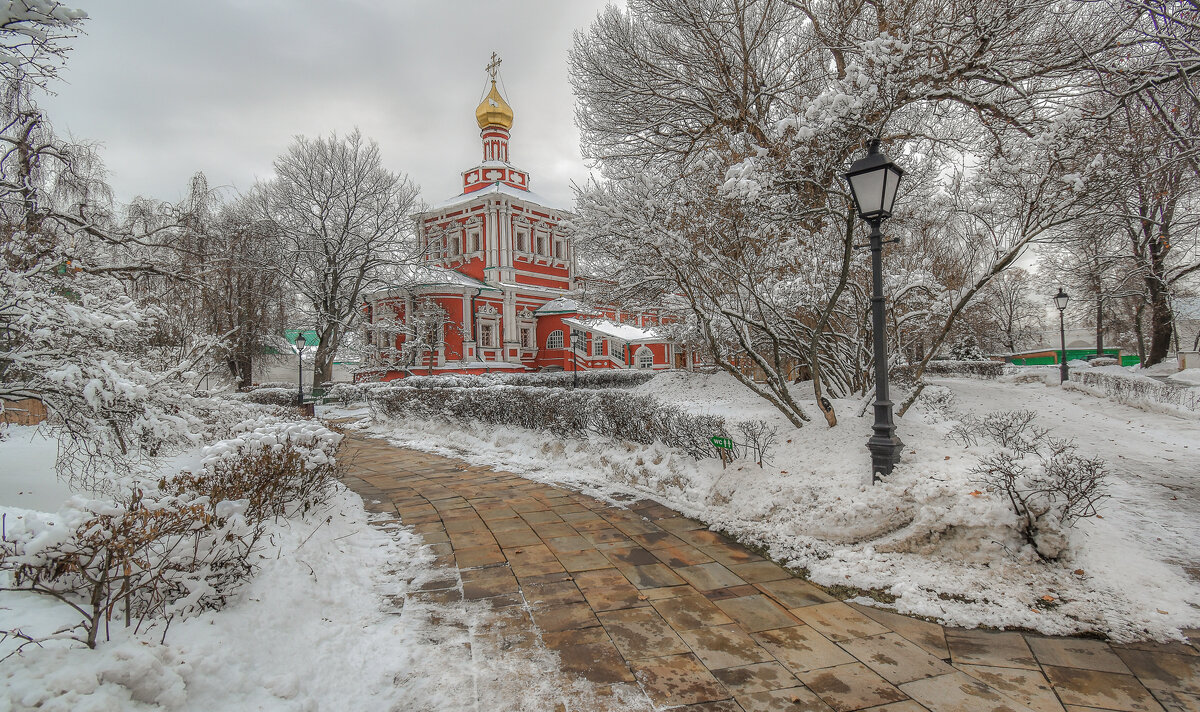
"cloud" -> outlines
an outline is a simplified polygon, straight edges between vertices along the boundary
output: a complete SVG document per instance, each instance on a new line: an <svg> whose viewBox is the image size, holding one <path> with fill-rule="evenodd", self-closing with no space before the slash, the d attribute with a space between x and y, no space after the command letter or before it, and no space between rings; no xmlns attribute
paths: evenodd
<svg viewBox="0 0 1200 712"><path fill-rule="evenodd" d="M75 47L57 94L43 101L55 125L78 138L100 141L113 186L121 200L140 195L171 200L181 197L193 172L204 170L211 184L245 189L271 173L271 163L297 135L344 133L356 126L379 142L386 164L421 184L425 200L434 203L460 192L460 172L478 163L481 153L473 112L486 86L484 68L493 50L501 54L503 87L515 114L509 158L533 176L532 188L557 202L570 202L570 181L586 177L573 120L573 100L567 78L567 55L573 31L587 26L605 2L593 1L318 2L314 0L212 0L202 3L127 0L84 8L92 15Z"/></svg>

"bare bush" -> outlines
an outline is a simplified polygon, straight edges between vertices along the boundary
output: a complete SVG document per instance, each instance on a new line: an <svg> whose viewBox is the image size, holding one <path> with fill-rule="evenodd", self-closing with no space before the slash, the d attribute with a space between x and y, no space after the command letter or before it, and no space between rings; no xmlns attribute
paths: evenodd
<svg viewBox="0 0 1200 712"><path fill-rule="evenodd" d="M981 441L991 442L1000 448L982 458L970 472L983 486L1006 497L1017 517L1019 532L1041 557L1048 560L1060 558L1069 548L1064 530L1082 518L1096 516L1098 504L1106 497L1105 482L1108 472L1103 459L1080 457L1073 442L1049 437L1047 430L1037 427L1032 411L995 412L957 428L952 435L973 445Z"/></svg>

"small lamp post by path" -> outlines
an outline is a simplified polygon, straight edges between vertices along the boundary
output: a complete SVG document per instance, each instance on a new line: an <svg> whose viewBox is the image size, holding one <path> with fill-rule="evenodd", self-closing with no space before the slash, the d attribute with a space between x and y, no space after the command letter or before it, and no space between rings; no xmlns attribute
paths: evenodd
<svg viewBox="0 0 1200 712"><path fill-rule="evenodd" d="M570 333L571 353L571 357L573 377L573 389L577 388L578 380L577 352L583 337L583 332L572 329Z"/></svg>
<svg viewBox="0 0 1200 712"><path fill-rule="evenodd" d="M303 407L303 367L302 356L307 343L302 331L297 334L294 343L297 349L298 359L298 398L297 403L298 407Z"/></svg>
<svg viewBox="0 0 1200 712"><path fill-rule="evenodd" d="M1065 342L1065 330L1064 313L1069 301L1069 297L1061 286L1058 293L1054 296L1054 302L1060 313L1060 344L1061 348L1060 365L1060 383L1065 382L1068 378L1068 370L1066 349Z"/></svg>
<svg viewBox="0 0 1200 712"><path fill-rule="evenodd" d="M880 228L882 221L890 217L903 171L879 151L879 139L872 139L866 156L854 162L844 176L848 182L859 215L871 228L869 245L872 259L872 311L876 393L874 406L875 418L872 435L866 444L872 455L872 482L878 482L881 475L889 475L900 458L903 443L895 434L892 407L889 394L885 312L882 271L883 235Z"/></svg>

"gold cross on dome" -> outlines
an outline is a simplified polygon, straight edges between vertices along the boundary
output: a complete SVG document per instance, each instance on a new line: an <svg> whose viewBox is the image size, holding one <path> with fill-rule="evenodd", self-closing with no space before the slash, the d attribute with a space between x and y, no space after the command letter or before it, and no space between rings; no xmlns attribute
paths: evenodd
<svg viewBox="0 0 1200 712"><path fill-rule="evenodd" d="M489 74L492 81L495 81L498 69L502 61L494 51L491 56L491 62L486 66L486 70Z"/></svg>

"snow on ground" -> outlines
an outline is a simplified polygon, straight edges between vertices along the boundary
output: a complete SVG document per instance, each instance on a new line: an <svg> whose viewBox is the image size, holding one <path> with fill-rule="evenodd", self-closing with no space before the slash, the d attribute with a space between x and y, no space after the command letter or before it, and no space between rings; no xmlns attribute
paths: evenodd
<svg viewBox="0 0 1200 712"><path fill-rule="evenodd" d="M665 448L605 440L561 441L541 432L405 420L376 422L368 428L400 445L453 455L475 463L496 465L536 480L563 484L617 502L628 496L648 496L757 546L822 585L873 589L894 597L893 608L960 626L1024 627L1055 635L1094 630L1120 640L1180 638L1180 629L1200 624L1200 587L1187 571L1200 541L1189 474L1200 470L1196 422L1146 412L1047 385L947 379L938 382L954 391L960 412L947 415L914 408L899 424L899 435L906 442L904 460L885 484L869 486L870 459L864 444L870 433L870 416L858 418L859 400L835 401L840 425L832 430L816 420L796 431L768 405L725 374L667 373L636 389L692 411L721 414L734 421L759 417L779 427L783 438L764 468L741 460L723 471L718 460L696 461ZM1071 533L1072 556L1058 563L1041 563L1013 532L1013 516L1004 501L983 491L967 472L986 448L965 449L947 438L956 418L966 409L982 412L1028 407L1043 413L1039 423L1059 436L1078 437L1083 455L1093 451L1108 457L1116 474L1101 519L1086 521ZM812 396L803 383L794 389L798 401Z"/></svg>
<svg viewBox="0 0 1200 712"><path fill-rule="evenodd" d="M432 566L433 557L417 535L399 525L371 526L361 498L342 488L327 505L303 518L282 518L270 524L257 560L259 571L224 609L133 634L114 620L110 640L92 650L71 641L51 641L43 647L29 646L0 664L0 710L84 711L169 710L261 710L265 711L506 709L551 710L559 699L579 700L585 709L594 692L585 682L567 679L558 670L555 654L539 646L500 651L505 642L497 615L482 603L435 604L408 596L428 581L457 575ZM21 516L31 504L56 506L70 492L53 479L53 442L14 436L30 434L11 428L12 437L0 443L0 511L10 518ZM38 637L74 620L63 605L36 594L5 592L0 593L0 630L17 628ZM0 658L14 650L16 640L0 641ZM37 501L23 492L45 493Z"/></svg>

